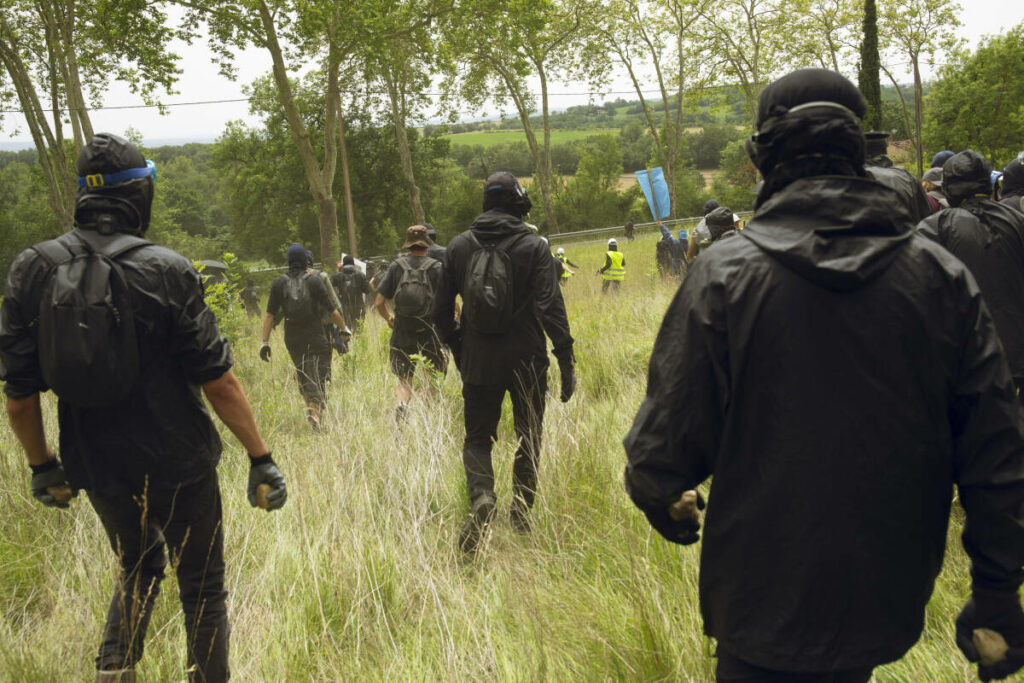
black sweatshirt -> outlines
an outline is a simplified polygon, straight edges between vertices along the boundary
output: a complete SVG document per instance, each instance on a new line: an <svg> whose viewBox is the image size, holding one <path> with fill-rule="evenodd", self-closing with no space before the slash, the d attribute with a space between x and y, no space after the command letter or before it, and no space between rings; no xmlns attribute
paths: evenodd
<svg viewBox="0 0 1024 683"><path fill-rule="evenodd" d="M913 232L909 214L895 193L867 179L828 176L798 180L772 196L740 235L718 243L695 263L667 312L652 352L647 393L626 440L626 486L634 502L656 522L671 502L713 475L701 548L700 597L706 633L753 665L784 671L828 671L878 665L901 657L921 635L925 608L942 563L954 484L967 515L963 538L976 586L1012 592L1021 584L1024 555L1024 442L1021 412L991 318L970 272L944 249Z"/></svg>

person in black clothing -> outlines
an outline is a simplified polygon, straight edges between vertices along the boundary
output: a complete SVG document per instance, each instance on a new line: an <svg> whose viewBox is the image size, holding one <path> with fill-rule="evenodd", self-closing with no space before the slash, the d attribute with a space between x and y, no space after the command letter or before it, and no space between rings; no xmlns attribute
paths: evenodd
<svg viewBox="0 0 1024 683"><path fill-rule="evenodd" d="M377 270L370 278L369 285L372 292L376 292L389 267L387 261L382 261L377 264Z"/></svg>
<svg viewBox="0 0 1024 683"><path fill-rule="evenodd" d="M342 316L352 327L353 332L358 332L365 317L366 305L365 297L370 294L370 288L366 276L356 267L354 257L350 254L346 254L338 271L330 277L330 281L340 303Z"/></svg>
<svg viewBox="0 0 1024 683"><path fill-rule="evenodd" d="M711 242L714 243L737 234L733 211L725 207L719 207L714 210L705 217L706 225L711 237Z"/></svg>
<svg viewBox="0 0 1024 683"><path fill-rule="evenodd" d="M233 371L228 344L218 331L215 316L204 301L200 277L188 259L140 238L149 226L154 181L138 148L119 136L100 132L80 153L76 166L81 178L73 231L20 253L9 272L0 315L0 367L10 422L32 468L32 494L46 506L69 507L55 488L84 489L106 532L120 568L97 660L97 681L135 681L134 668L141 658L148 624L171 555L186 626L189 679L209 683L228 680L228 631L220 488L216 471L222 445L199 390L250 454L249 499L254 506L257 485L270 484L269 508L283 506L287 495L285 483L257 429L249 403ZM94 250L111 254L132 247L115 258L127 285L140 367L124 398L109 404L89 407L58 394L59 460L47 444L39 397L57 377L48 373L36 321L43 313L43 295L55 269L41 255L57 245L76 255Z"/></svg>
<svg viewBox="0 0 1024 683"><path fill-rule="evenodd" d="M430 246L427 250L426 255L436 260L443 262L446 252L446 248L437 242L437 233L435 227L429 223L424 224L425 229L426 227L427 236L431 242Z"/></svg>
<svg viewBox="0 0 1024 683"><path fill-rule="evenodd" d="M340 313L332 303L328 288L317 274L308 271L308 252L302 245L294 244L287 249L288 273L277 277L272 283L262 330L261 359L269 362L271 358L270 334L277 321L284 319L285 345L295 366L299 388L307 407L307 420L315 431L322 427L322 415L326 402L326 384L330 375L332 347L322 324L325 314L338 327L343 338L351 337L351 333Z"/></svg>
<svg viewBox="0 0 1024 683"><path fill-rule="evenodd" d="M476 551L494 514L496 501L491 453L505 393L511 394L515 430L518 440L513 469L513 499L510 512L514 530L525 534L529 529L529 514L537 489L537 463L540 452L548 366L545 332L551 340L561 373L561 399L568 402L575 388L573 342L564 304L547 245L522 222L531 205L528 195L513 175L502 171L486 178L482 213L468 230L449 242L442 283L436 294L434 316L436 329L452 352L463 381L466 433L463 454L471 511L459 537L459 545L466 553ZM477 281L469 272L471 264L480 263L490 245L507 255L511 269L511 300L505 302L513 313L505 332L484 331L483 314L469 304L478 298ZM461 295L464 302L460 328L454 321L455 295Z"/></svg>
<svg viewBox="0 0 1024 683"><path fill-rule="evenodd" d="M900 195L866 178L860 119L867 107L855 85L830 70L803 69L782 77L763 91L748 152L765 179L748 228L716 245L694 264L667 312L652 352L646 396L625 439L627 492L664 538L684 545L698 540L699 522L680 507L687 493L711 477L700 569L700 602L705 632L718 640L718 681L869 681L873 667L899 659L921 635L926 605L941 567L954 485L966 513L962 542L971 560L972 597L956 622L957 644L971 661L979 661L971 636L980 626L1002 633L1012 648L1004 661L978 669L983 679L1004 677L1024 665L1024 616L1017 593L1024 574L1024 417L988 310L967 267L941 247L917 233Z"/></svg>
<svg viewBox="0 0 1024 683"><path fill-rule="evenodd" d="M930 215L931 209L923 188L919 182L905 169L895 167L893 161L887 156L887 143L889 135L883 132L869 132L864 135L866 142L866 156L865 167L868 177L898 193L911 214L911 219L915 224Z"/></svg>
<svg viewBox="0 0 1024 683"><path fill-rule="evenodd" d="M396 417L401 422L406 416L412 394L412 381L416 366L415 356L424 357L432 369L443 374L447 372L447 357L432 322L433 297L441 285L442 262L427 256L431 242L423 225L408 227L403 249L410 249L410 255L400 257L393 262L377 289L375 305L379 313L393 331L389 345L391 369L400 380L395 392L397 402ZM389 313L387 302L394 299L395 315Z"/></svg>
<svg viewBox="0 0 1024 683"><path fill-rule="evenodd" d="M634 224L631 218L627 220L627 221L624 227L624 235L628 241L633 241L635 238L634 232L635 234Z"/></svg>
<svg viewBox="0 0 1024 683"><path fill-rule="evenodd" d="M1024 388L1024 214L988 198L991 167L985 158L973 150L966 150L948 159L943 167L944 189L952 208L942 210L918 224L920 232L941 244L968 267L976 280L993 319L1007 357L1011 373L1019 390Z"/></svg>
<svg viewBox="0 0 1024 683"><path fill-rule="evenodd" d="M1000 202L1024 214L1024 152L1010 163L1004 168L1001 180Z"/></svg>

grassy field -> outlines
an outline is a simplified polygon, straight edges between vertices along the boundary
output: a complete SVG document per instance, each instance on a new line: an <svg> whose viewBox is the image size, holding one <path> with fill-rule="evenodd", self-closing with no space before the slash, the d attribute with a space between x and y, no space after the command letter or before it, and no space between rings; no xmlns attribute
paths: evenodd
<svg viewBox="0 0 1024 683"><path fill-rule="evenodd" d="M513 439L507 410L495 451L500 514L490 541L477 561L467 562L455 551L455 539L468 508L460 454L462 434L459 378L450 373L436 392L418 390L406 428L396 431L392 416L394 380L386 366L386 329L374 319L346 357L336 359L326 432L309 432L281 337L275 332L273 363L257 360L256 331L235 346L237 370L254 404L260 424L288 481L290 500L280 513L251 510L245 498L246 455L229 434L220 474L224 497L234 676L239 681L570 680L712 681L714 643L702 635L696 590L699 545L683 548L663 542L632 505L622 488L622 440L644 392L646 366L655 333L674 288L653 275L653 238L622 244L630 268L620 296L603 299L594 270L604 262L602 245L567 245L568 256L582 268L565 288L582 380L577 396L564 406L553 397L548 406L535 531L527 537L512 535L508 520ZM82 497L66 513L41 507L28 494L28 469L5 423L0 429L0 675L2 681L89 681L114 575L114 562L95 515ZM877 670L876 681L976 681L953 641L953 621L968 592L967 568L956 521L949 530L949 552L920 641L902 661ZM167 579L153 619L140 681L184 681L184 634L173 578ZM56 412L48 399L46 421L53 429Z"/></svg>
<svg viewBox="0 0 1024 683"><path fill-rule="evenodd" d="M445 136L454 145L481 146L488 147L511 142L526 142L525 133L521 130L498 130L496 131L482 131L453 134ZM580 140L597 135L618 135L618 129L590 129L586 130L552 130L551 135L551 141L553 145L575 140ZM542 140L542 131L537 129L536 133L539 144Z"/></svg>

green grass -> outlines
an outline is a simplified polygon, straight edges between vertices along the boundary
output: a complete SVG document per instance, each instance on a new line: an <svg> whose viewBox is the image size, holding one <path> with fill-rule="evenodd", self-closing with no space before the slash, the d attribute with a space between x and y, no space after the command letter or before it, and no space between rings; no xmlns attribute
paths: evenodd
<svg viewBox="0 0 1024 683"><path fill-rule="evenodd" d="M499 131L482 131L453 134L445 136L454 145L461 145L490 147L511 142L526 142L525 133L521 130L501 130ZM552 130L551 135L551 141L552 145L558 144L570 141L585 139L592 136L605 134L618 135L618 129L589 129L585 130ZM542 141L543 135L541 130L535 131L539 145Z"/></svg>
<svg viewBox="0 0 1024 683"><path fill-rule="evenodd" d="M595 271L604 261L602 244L566 245L569 257L582 267L565 289L579 359L580 389L570 403L548 402L535 530L528 538L513 535L508 522L513 436L507 411L500 428L495 457L500 513L490 543L476 562L465 562L455 551L455 538L468 508L460 452L462 433L459 379L451 373L433 394L419 386L407 428L396 432L392 418L394 381L386 364L387 330L375 318L348 355L335 361L326 433L310 434L280 334L275 332L272 364L257 361L256 327L234 348L238 372L255 407L259 423L288 481L290 498L282 512L269 514L250 508L245 498L245 453L229 434L220 474L224 498L234 677L240 681L466 680L713 681L713 643L702 635L696 591L699 547L675 547L654 534L622 489L622 440L645 389L646 364L659 322L674 290L653 275L654 239L646 236L622 245L630 268L620 296L603 298ZM81 496L66 513L38 506L28 494L28 468L5 423L0 435L0 681L90 681L90 677L114 574L114 561L95 515ZM967 567L956 520L950 527L948 560L930 605L924 635L905 659L877 671L876 681L968 681L976 678L953 643L953 621L968 592ZM153 618L140 681L184 681L184 634L173 578L168 578ZM48 398L45 412L52 438L56 412Z"/></svg>

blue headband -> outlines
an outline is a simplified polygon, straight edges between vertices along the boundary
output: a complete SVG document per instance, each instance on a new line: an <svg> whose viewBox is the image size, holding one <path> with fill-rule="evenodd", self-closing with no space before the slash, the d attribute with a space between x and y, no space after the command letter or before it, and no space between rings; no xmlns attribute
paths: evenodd
<svg viewBox="0 0 1024 683"><path fill-rule="evenodd" d="M90 174L78 177L78 186L82 188L96 188L120 183L131 180L149 177L155 181L157 177L157 172L155 163L150 160L146 160L146 166L141 168L134 168L110 174Z"/></svg>

